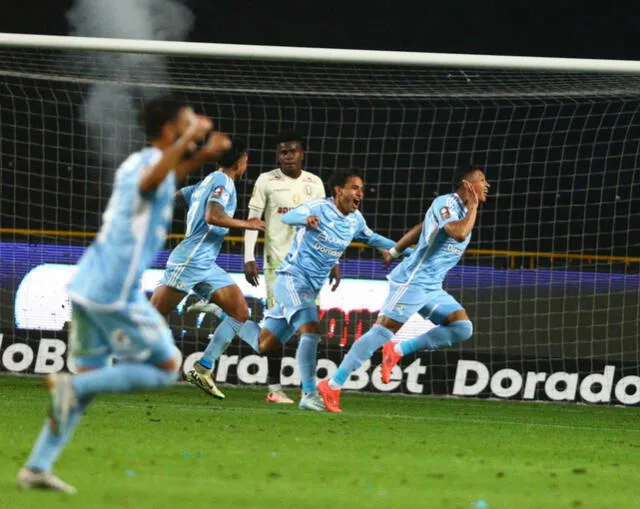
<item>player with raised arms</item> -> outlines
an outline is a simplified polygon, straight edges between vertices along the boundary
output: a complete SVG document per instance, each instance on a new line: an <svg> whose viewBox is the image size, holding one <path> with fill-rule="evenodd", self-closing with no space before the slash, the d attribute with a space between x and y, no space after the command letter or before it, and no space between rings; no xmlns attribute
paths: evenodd
<svg viewBox="0 0 640 509"><path fill-rule="evenodd" d="M472 322L463 307L441 287L448 271L458 263L471 239L471 232L475 224L479 202L485 202L490 186L482 169L476 166L463 166L455 170L453 184L455 192L437 197L425 214L424 221L407 232L396 245L391 248L385 258L388 263L409 246L418 241L415 251L398 265L389 275L389 291L376 323L369 331L357 340L332 376L318 383L318 390L328 411L341 413L340 402L341 390L351 373L357 369L383 345L382 381L389 383L392 370L402 356L424 350L437 350L468 340L473 334ZM410 317L417 312L438 326L417 337L394 345L390 340Z"/></svg>
<svg viewBox="0 0 640 509"><path fill-rule="evenodd" d="M228 343L248 318L249 312L243 293L227 272L215 263L225 237L230 228L263 230L265 224L258 218L243 220L234 218L237 204L235 181L245 173L248 161L245 143L234 137L231 148L218 159L219 170L211 173L198 184L180 189L179 194L188 207L185 237L171 253L163 276L151 299L152 304L165 316L171 311L192 291L207 301L216 303L228 314L216 329L210 342L220 338ZM211 375L212 364L207 362L211 347L207 347L203 357L187 375L187 380L215 398L224 399L224 395L217 387Z"/></svg>
<svg viewBox="0 0 640 509"><path fill-rule="evenodd" d="M281 345L287 342L295 332L300 332L301 338L296 355L301 377L303 395L299 405L301 409L324 411L324 406L316 391L315 380L317 361L317 347L320 337L320 328L316 298L334 266L353 240L362 241L373 247L388 249L394 245L393 241L371 231L358 209L363 198L363 180L358 170L336 170L328 183L334 197L312 200L284 214L281 221L298 227L292 246L278 271L274 287L275 306L267 311L263 329L253 321L247 321L238 335L258 353L269 355L281 351ZM222 347L216 350L221 353Z"/></svg>
<svg viewBox="0 0 640 509"><path fill-rule="evenodd" d="M64 373L51 375L46 379L51 396L51 410L24 468L18 473L18 485L26 489L38 487L70 493L77 491L52 473L53 464L72 435L85 409L96 395L162 388L176 381L179 365L179 354L165 320L149 302L140 285L142 275L164 243L171 222L176 181L195 169L206 159L218 156L231 145L228 138L220 133L211 134L203 148L191 159L183 159L186 153L195 151L197 142L212 129L212 120L195 114L190 107L169 97L154 99L144 106L141 117L143 127L151 146L129 156L117 170L111 195L99 234L84 253L68 289L72 304L72 317L69 343L70 357L78 373L74 375ZM108 365L113 355L121 360L116 365Z"/></svg>

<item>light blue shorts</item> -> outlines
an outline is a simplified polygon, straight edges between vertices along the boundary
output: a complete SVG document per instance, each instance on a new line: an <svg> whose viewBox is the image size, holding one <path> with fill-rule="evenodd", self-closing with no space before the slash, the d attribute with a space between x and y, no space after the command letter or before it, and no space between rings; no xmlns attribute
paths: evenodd
<svg viewBox="0 0 640 509"><path fill-rule="evenodd" d="M170 330L165 320L142 292L135 301L116 311L103 311L89 308L74 302L72 306L72 318L69 339L69 353L77 367L96 368L104 367L112 356L124 360L157 364L173 359L176 355L176 347Z"/></svg>
<svg viewBox="0 0 640 509"><path fill-rule="evenodd" d="M428 291L416 285L400 285L390 281L388 295L383 304L380 314L400 323L405 323L411 316L417 312L424 318L429 320L437 325L441 325L452 312L464 309L458 301L444 290Z"/></svg>
<svg viewBox="0 0 640 509"><path fill-rule="evenodd" d="M312 288L304 281L286 274L278 274L275 281L273 291L276 304L265 313L265 321L264 326L277 336L282 343L286 343L297 330L307 323L319 321L316 299L318 292Z"/></svg>
<svg viewBox="0 0 640 509"><path fill-rule="evenodd" d="M229 286L236 284L228 273L214 263L209 267L205 269L184 264L168 264L159 285L164 285L186 293L192 291L203 299L208 301L214 291Z"/></svg>

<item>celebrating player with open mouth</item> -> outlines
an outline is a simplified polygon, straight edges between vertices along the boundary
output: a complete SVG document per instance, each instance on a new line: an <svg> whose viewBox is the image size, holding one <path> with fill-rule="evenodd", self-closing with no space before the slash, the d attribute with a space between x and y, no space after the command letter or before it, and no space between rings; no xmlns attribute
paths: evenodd
<svg viewBox="0 0 640 509"><path fill-rule="evenodd" d="M394 245L393 241L370 231L359 209L363 196L363 180L358 170L336 170L328 182L334 197L310 201L285 214L281 220L287 224L299 226L292 247L278 271L274 287L275 305L266 314L266 318L262 329L254 322L248 321L237 334L258 353L267 354L276 352L299 330L301 337L296 356L300 371L303 395L299 405L303 409L323 411L324 406L316 391L315 378L317 363L317 347L320 337L320 327L316 299L331 270L353 240L360 240L373 247L388 249Z"/></svg>
<svg viewBox="0 0 640 509"><path fill-rule="evenodd" d="M365 334L356 341L332 377L319 383L318 390L328 411L340 413L340 392L349 375L371 357L376 350L383 345L382 381L389 382L392 369L402 356L422 350L434 350L450 346L468 340L473 334L472 323L463 307L442 288L444 278L450 269L458 263L471 239L471 232L476 221L478 204L485 201L490 186L482 169L473 165L456 169L453 184L456 192L436 198L425 215L424 221L405 234L399 242L389 250L388 256L395 258L408 246L419 240L415 251L389 274L389 293L383 305L376 324ZM406 342L394 344L390 341L393 336L412 315L416 312L440 326Z"/></svg>

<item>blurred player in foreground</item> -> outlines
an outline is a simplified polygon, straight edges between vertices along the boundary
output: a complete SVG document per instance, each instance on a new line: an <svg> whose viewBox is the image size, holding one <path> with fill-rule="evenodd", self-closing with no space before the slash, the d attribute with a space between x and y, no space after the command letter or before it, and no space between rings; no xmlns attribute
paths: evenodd
<svg viewBox="0 0 640 509"><path fill-rule="evenodd" d="M283 215L282 222L300 227L296 232L292 247L278 271L274 287L275 306L267 311L263 329L255 322L247 321L238 335L258 353L269 355L280 351L282 346L299 330L301 337L296 356L301 376L303 396L299 404L301 409L324 411L324 406L316 391L315 379L317 363L317 347L320 337L320 327L316 299L331 270L353 240L363 241L373 247L387 249L393 246L394 242L371 231L358 209L363 198L363 179L357 170L336 170L329 183L334 198L316 199L299 206Z"/></svg>
<svg viewBox="0 0 640 509"><path fill-rule="evenodd" d="M149 302L139 286L142 275L164 243L171 220L176 181L199 166L205 159L218 156L231 145L228 138L220 133L211 133L204 147L192 159L184 160L185 154L195 150L197 141L205 137L212 128L212 120L195 114L191 108L170 98L160 98L145 104L141 122L151 146L129 156L116 171L113 189L98 236L85 252L78 265L78 269L69 286L69 294L73 305L69 349L78 374L55 374L46 378L51 397L51 410L24 468L18 473L18 485L25 489L38 487L70 493L77 491L52 473L53 464L72 435L84 411L95 395L162 388L176 381L179 365L179 356L166 322ZM112 355L120 359L116 365L108 365Z"/></svg>
<svg viewBox="0 0 640 509"><path fill-rule="evenodd" d="M172 311L191 290L207 302L216 302L229 316L216 328L211 341L221 337L230 342L241 325L249 318L249 311L243 293L226 271L215 263L225 237L230 228L263 230L265 224L258 218L243 220L234 218L237 204L235 181L245 173L248 161L246 146L242 140L234 138L230 149L218 159L219 169L211 173L201 183L181 189L178 193L188 206L187 221L185 237L171 253L163 277L151 298L152 303L164 316ZM217 387L211 375L213 364L209 361L211 348L207 347L203 356L196 364L195 373L191 370L187 375L187 380L215 398L224 399L224 395Z"/></svg>
<svg viewBox="0 0 640 509"><path fill-rule="evenodd" d="M486 202L489 186L482 168L474 166L456 168L453 184L455 192L435 199L424 217L424 221L405 234L396 245L389 250L386 261L396 258L408 246L418 241L415 251L389 274L389 292L380 312L376 325L357 340L330 379L325 379L318 384L318 390L328 411L340 413L340 392L350 374L370 358L377 349L383 346L382 381L389 384L392 369L404 355L424 350L434 350L451 346L469 339L473 332L472 322L463 307L441 287L447 272L458 263L469 243L476 219L479 202ZM416 312L440 326L410 340L393 344L391 339L408 319Z"/></svg>

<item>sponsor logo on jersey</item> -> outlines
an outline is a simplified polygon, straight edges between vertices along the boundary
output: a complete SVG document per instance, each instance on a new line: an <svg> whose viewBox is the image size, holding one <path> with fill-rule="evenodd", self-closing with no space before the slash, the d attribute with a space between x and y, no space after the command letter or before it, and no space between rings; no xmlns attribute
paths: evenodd
<svg viewBox="0 0 640 509"><path fill-rule="evenodd" d="M298 205L300 203L301 199L300 195L298 194L294 194L293 199L294 204Z"/></svg>
<svg viewBox="0 0 640 509"><path fill-rule="evenodd" d="M332 257L339 258L341 257L344 251L344 250L333 249L327 246L325 246L317 242L313 245L313 248L318 252L326 254Z"/></svg>
<svg viewBox="0 0 640 509"><path fill-rule="evenodd" d="M324 231L320 231L318 236L319 240L328 242L329 243L344 247L345 249L349 245L351 240L346 240L336 236Z"/></svg>
<svg viewBox="0 0 640 509"><path fill-rule="evenodd" d="M293 209L295 207L278 207L277 212L277 213L282 214L284 214Z"/></svg>

